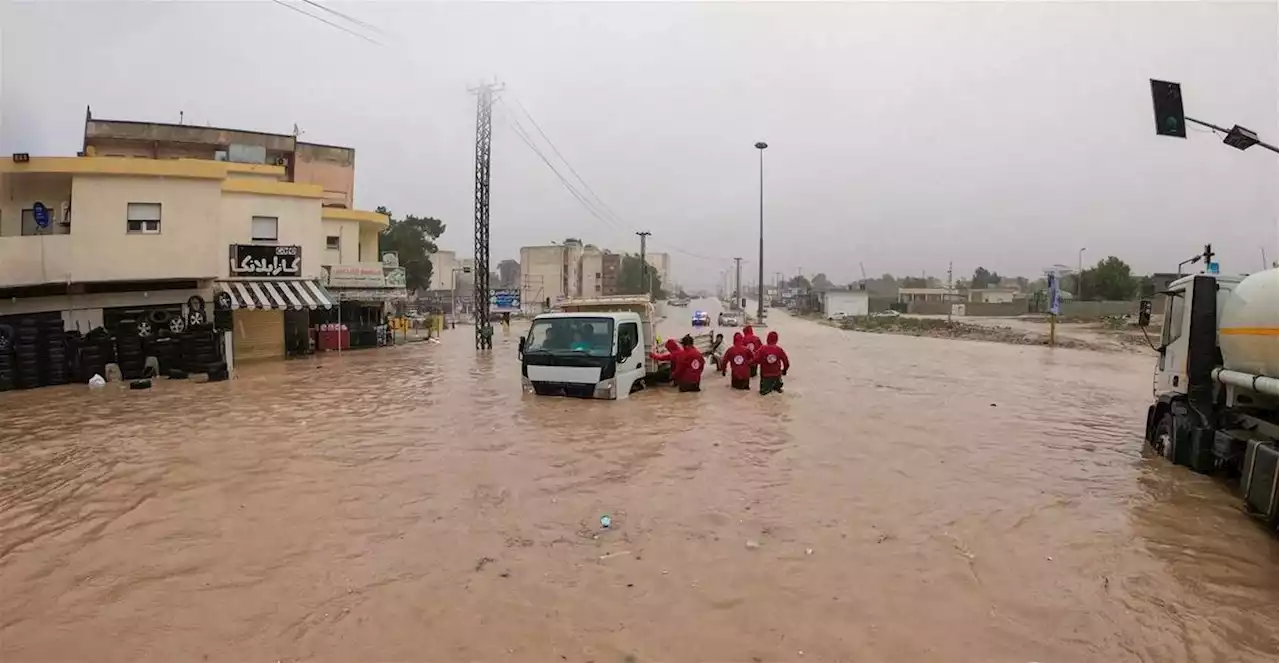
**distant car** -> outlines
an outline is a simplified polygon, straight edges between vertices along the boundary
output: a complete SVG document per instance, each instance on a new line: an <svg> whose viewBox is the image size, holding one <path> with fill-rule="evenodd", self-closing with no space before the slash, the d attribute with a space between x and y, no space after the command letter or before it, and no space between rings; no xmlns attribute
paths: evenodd
<svg viewBox="0 0 1280 663"><path fill-rule="evenodd" d="M827 316L827 320L832 321L838 321L843 320L847 317L846 313L837 311L832 313Z"/></svg>
<svg viewBox="0 0 1280 663"><path fill-rule="evenodd" d="M710 315L704 311L696 311L692 317L692 323L694 327L705 326L710 326Z"/></svg>
<svg viewBox="0 0 1280 663"><path fill-rule="evenodd" d="M722 312L718 316L718 325L721 326L736 327L741 325L741 320L737 315L730 313L729 315Z"/></svg>
<svg viewBox="0 0 1280 663"><path fill-rule="evenodd" d="M901 315L900 311L890 309L883 311L872 314L873 316L878 317L897 317Z"/></svg>

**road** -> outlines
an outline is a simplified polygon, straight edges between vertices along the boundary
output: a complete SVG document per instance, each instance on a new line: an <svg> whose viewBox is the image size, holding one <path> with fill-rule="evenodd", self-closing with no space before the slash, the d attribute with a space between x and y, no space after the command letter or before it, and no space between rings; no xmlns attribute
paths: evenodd
<svg viewBox="0 0 1280 663"><path fill-rule="evenodd" d="M655 389L620 404L522 395L513 337L498 336L492 353L476 357L468 328L446 331L443 342L246 368L237 381L209 384L161 381L149 392L69 386L0 396L0 661L495 660L550 661L1272 661L1277 647L1277 546L1275 537L1239 512L1237 500L1219 483L1142 455L1140 433L1150 394L1151 363L1142 356L848 332L770 313L794 364L782 395L731 391L724 379L708 374L700 394Z"/></svg>

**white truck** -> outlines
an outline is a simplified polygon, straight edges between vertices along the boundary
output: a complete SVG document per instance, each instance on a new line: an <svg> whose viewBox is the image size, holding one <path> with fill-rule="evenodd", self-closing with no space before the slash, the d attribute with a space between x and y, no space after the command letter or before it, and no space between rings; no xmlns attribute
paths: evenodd
<svg viewBox="0 0 1280 663"><path fill-rule="evenodd" d="M1165 312L1153 382L1153 403L1148 409L1145 438L1152 450L1175 463L1203 473L1219 472L1237 477L1247 510L1275 525L1277 521L1277 400L1280 384L1277 380L1277 303L1280 296L1278 270L1274 268L1244 277L1219 276L1211 260L1212 251L1205 247L1206 273L1189 275L1173 281L1161 295L1165 298ZM1150 302L1144 302L1139 316L1142 327L1150 321Z"/></svg>
<svg viewBox="0 0 1280 663"><path fill-rule="evenodd" d="M566 300L557 306L557 311L535 317L526 336L519 341L523 388L541 395L562 395L582 398L625 399L670 368L666 365L651 358L649 352L659 349L654 306L646 296L615 296ZM710 349L711 334L703 333L695 336L695 346L705 353Z"/></svg>

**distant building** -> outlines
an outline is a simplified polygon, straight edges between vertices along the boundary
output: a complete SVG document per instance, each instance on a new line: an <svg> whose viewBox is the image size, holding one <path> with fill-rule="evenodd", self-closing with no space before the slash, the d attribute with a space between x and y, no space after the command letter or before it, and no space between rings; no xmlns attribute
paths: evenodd
<svg viewBox="0 0 1280 663"><path fill-rule="evenodd" d="M610 296L620 294L619 280L621 273L622 258L621 254L605 252L601 259L602 267L601 294L605 296Z"/></svg>
<svg viewBox="0 0 1280 663"><path fill-rule="evenodd" d="M670 259L669 254L662 252L646 252L645 261L654 268L656 273L665 288L670 278Z"/></svg>
<svg viewBox="0 0 1280 663"><path fill-rule="evenodd" d="M520 281L520 263L514 260L506 259L499 263L497 272L496 287L503 289L514 289L519 287Z"/></svg>
<svg viewBox="0 0 1280 663"><path fill-rule="evenodd" d="M901 303L932 301L965 301L959 291L955 289L939 288L899 288L897 301Z"/></svg>
<svg viewBox="0 0 1280 663"><path fill-rule="evenodd" d="M864 290L829 290L818 293L821 304L821 312L827 316L838 313L850 316L864 316L869 314L870 309L869 305L870 293Z"/></svg>
<svg viewBox="0 0 1280 663"><path fill-rule="evenodd" d="M987 289L972 289L968 291L968 296L967 301L971 303L1012 303L1019 294L1018 288L989 288Z"/></svg>

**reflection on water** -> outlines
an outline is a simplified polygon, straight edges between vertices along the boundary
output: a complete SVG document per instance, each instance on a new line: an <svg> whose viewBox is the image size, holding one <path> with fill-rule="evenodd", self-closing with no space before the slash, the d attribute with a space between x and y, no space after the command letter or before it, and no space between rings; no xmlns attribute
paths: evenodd
<svg viewBox="0 0 1280 663"><path fill-rule="evenodd" d="M784 396L731 391L723 378L707 376L700 395L656 390L619 403L522 396L513 335L477 360L468 329L449 331L444 342L253 367L232 383L159 382L150 392L70 387L0 395L0 660L624 660L753 660L905 660L1202 661L1273 660L1277 645L1276 541L1245 517L1222 485L1141 455L1140 432L1150 391L1150 364L1144 357L850 333L778 316L777 328L795 364Z"/></svg>

